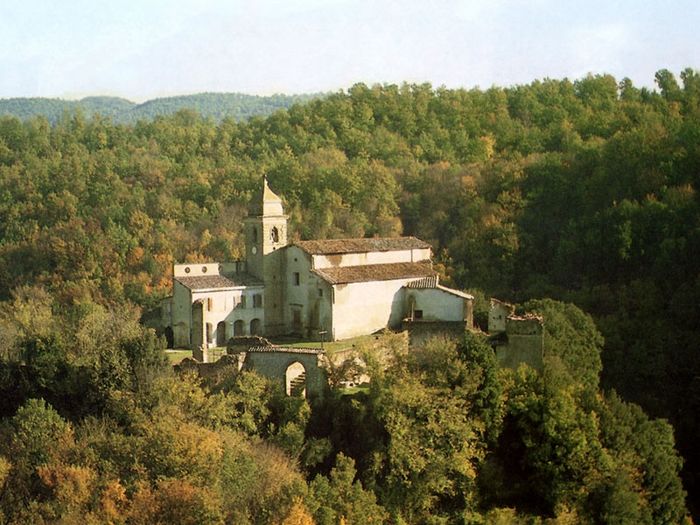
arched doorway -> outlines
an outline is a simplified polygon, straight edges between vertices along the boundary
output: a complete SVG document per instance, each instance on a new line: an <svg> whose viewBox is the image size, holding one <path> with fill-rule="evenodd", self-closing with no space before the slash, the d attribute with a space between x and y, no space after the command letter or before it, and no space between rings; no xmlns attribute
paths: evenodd
<svg viewBox="0 0 700 525"><path fill-rule="evenodd" d="M236 336L240 336L244 335L244 323L242 320L238 320L234 322L233 327L233 335Z"/></svg>
<svg viewBox="0 0 700 525"><path fill-rule="evenodd" d="M306 372L304 366L298 361L291 364L287 369L285 375L285 382L286 394L289 396L297 396L306 397Z"/></svg>
<svg viewBox="0 0 700 525"><path fill-rule="evenodd" d="M416 308L416 300L414 295L410 294L408 297L407 302L407 307L406 318L411 319L409 320L414 320L414 316Z"/></svg>
<svg viewBox="0 0 700 525"><path fill-rule="evenodd" d="M250 334L253 335L261 335L261 323L259 319L255 318L250 323Z"/></svg>
<svg viewBox="0 0 700 525"><path fill-rule="evenodd" d="M164 335L166 340L167 348L172 349L170 348L174 348L174 332L172 327L168 326L169 327L166 327L164 331Z"/></svg>
<svg viewBox="0 0 700 525"><path fill-rule="evenodd" d="M222 347L226 345L226 324L223 320L217 324L216 337L216 343L217 347Z"/></svg>

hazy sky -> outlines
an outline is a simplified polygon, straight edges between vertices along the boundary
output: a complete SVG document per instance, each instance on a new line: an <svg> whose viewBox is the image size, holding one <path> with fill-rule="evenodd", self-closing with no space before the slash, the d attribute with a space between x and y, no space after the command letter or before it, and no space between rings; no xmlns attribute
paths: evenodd
<svg viewBox="0 0 700 525"><path fill-rule="evenodd" d="M591 72L631 78L636 85L653 86L653 73L664 67L678 74L684 67L700 68L700 1L597 0L579 1L555 0L401 0L0 0L0 97L43 96L70 98L101 94L122 96L137 101L153 97L209 91L260 94L330 91L346 88L357 82L373 83L430 82L435 86L464 87L523 84L542 77L577 79Z"/></svg>

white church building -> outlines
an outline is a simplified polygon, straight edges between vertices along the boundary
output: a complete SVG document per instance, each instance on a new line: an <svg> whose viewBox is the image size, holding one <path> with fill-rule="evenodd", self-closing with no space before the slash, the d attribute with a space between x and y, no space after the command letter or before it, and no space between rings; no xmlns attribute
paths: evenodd
<svg viewBox="0 0 700 525"><path fill-rule="evenodd" d="M281 198L272 192L264 179L261 193L254 200L245 223L246 260L227 263L210 263L174 264L173 295L164 305L164 321L172 331L173 346L200 349L222 346L233 336L252 335L275 336L292 334L313 340L339 340L373 333L385 328L399 328L404 320L419 322L464 322L468 328L472 325L472 296L440 285L437 274L432 267L430 245L414 237L315 240L287 243L287 221Z"/></svg>

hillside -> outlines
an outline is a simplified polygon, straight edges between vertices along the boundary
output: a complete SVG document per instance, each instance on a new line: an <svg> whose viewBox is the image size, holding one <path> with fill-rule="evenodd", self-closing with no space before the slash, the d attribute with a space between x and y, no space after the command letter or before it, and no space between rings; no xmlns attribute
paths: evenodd
<svg viewBox="0 0 700 525"><path fill-rule="evenodd" d="M418 85L362 85L246 122L206 119L185 111L132 126L78 116L49 126L43 121L0 117L0 284L0 361L7 369L5 417L32 396L51 400L79 428L81 417L127 403L91 375L100 368L117 389L148 376L138 358L147 346L131 327L118 341L110 329L123 323L115 312L151 311L171 290L172 263L242 259L242 219L263 175L285 202L291 239L413 235L431 243L442 282L481 297L493 296L546 311L548 341L555 345L544 379L523 372L505 379L476 358L468 345L458 354L442 349L401 365L363 399L330 407L331 420L313 419L310 427L284 429L282 408L251 407L266 415L246 426L290 449L309 480L318 472L353 486L354 473L398 522L427 523L431 514L446 522L478 522L471 513L519 513L526 524L578 513L584 523L680 523L686 509L678 474L680 465L691 511L700 509L700 454L696 445L700 399L700 276L696 259L700 249L700 74L688 68L677 77L666 69L656 73L657 91L606 75L532 82L526 85L465 90ZM152 479L169 481L184 471L152 460ZM95 466L95 472L112 472L130 481L128 495L135 494L143 481L136 474ZM227 413L212 415L208 425L241 425L241 419ZM14 423L18 433L41 407L29 405ZM131 435L151 432L142 418L134 422ZM36 385L32 363L52 374ZM67 395L86 380L92 395ZM594 370L595 381L582 382L583 370ZM233 399L232 414L248 403ZM319 480L318 495L333 491ZM120 364L120 352L134 363ZM116 421L130 421L117 410ZM56 457L56 469L68 460ZM485 311L477 305L477 322Z"/></svg>
<svg viewBox="0 0 700 525"><path fill-rule="evenodd" d="M122 98L112 97L87 97L77 101L48 98L18 98L0 99L0 115L14 116L23 120L38 116L44 116L53 125L65 114L71 114L77 111L88 117L98 114L110 118L116 123L134 123L140 120L150 120L157 116L166 116L183 109L192 109L205 118L211 118L217 121L229 118L239 121L255 116L267 116L280 109L285 109L296 103L302 103L321 96L320 94L259 96L236 93L203 93L192 95L158 98L138 104Z"/></svg>

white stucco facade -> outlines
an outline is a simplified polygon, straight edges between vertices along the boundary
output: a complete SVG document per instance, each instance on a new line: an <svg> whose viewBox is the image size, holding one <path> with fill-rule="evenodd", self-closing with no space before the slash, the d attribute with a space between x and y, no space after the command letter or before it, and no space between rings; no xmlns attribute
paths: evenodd
<svg viewBox="0 0 700 525"><path fill-rule="evenodd" d="M405 300L408 307L407 316L411 316L415 319L421 319L425 321L445 321L454 322L467 320L470 315L469 307L471 296L438 285L434 288L420 289L405 288Z"/></svg>
<svg viewBox="0 0 700 525"><path fill-rule="evenodd" d="M322 254L312 256L313 260L313 267L317 269L333 267L342 267L403 262L417 262L429 260L431 256L430 252L430 248L415 248L417 249L382 251L366 252L360 253L330 254L326 255Z"/></svg>
<svg viewBox="0 0 700 525"><path fill-rule="evenodd" d="M174 266L174 281L172 302L169 307L172 321L173 347L203 347L208 348L224 345L229 338L235 335L249 335L256 332L260 333L264 324L264 285L260 283L250 283L236 282L236 278L243 274L235 272L224 274L225 270L240 269L240 266L230 265L210 264L183 264ZM200 308L192 307L201 304Z"/></svg>
<svg viewBox="0 0 700 525"><path fill-rule="evenodd" d="M395 328L399 326L405 310L403 295L403 287L406 280L394 280L340 284L334 285L334 297L332 321L332 333L334 339L345 339L376 332L385 328Z"/></svg>

